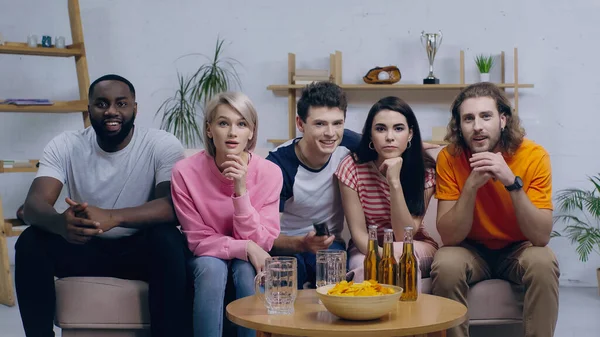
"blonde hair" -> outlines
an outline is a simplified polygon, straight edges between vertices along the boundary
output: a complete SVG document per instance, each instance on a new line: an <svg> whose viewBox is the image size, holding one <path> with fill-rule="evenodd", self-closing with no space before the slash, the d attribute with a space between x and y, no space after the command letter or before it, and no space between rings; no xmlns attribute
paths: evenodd
<svg viewBox="0 0 600 337"><path fill-rule="evenodd" d="M501 132L499 144L502 151L512 155L521 144L525 135L525 131L521 126L519 117L513 115L510 102L506 96L499 87L492 83L486 82L479 82L471 85L461 91L453 102L451 109L452 116L447 127L447 133L444 139L452 145L451 149L452 155L460 155L463 149L467 148L467 144L462 136L461 127L460 108L464 101L471 98L484 97L490 97L495 101L497 109L500 115L506 115L506 121L505 129Z"/></svg>
<svg viewBox="0 0 600 337"><path fill-rule="evenodd" d="M252 152L256 146L257 133L258 127L258 120L257 113L252 102L251 101L248 96L240 92L223 92L213 97L207 104L205 108L205 113L203 127L203 136L206 152L213 157L216 155L216 148L212 139L208 137L208 126L215 118L219 106L226 105L230 107L240 114L245 119L253 133L252 139L249 140L244 151Z"/></svg>

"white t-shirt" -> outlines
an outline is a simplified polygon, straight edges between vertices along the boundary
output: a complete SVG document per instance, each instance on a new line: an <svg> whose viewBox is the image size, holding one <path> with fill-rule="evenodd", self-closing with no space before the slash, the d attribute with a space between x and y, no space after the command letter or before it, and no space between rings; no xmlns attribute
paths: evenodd
<svg viewBox="0 0 600 337"><path fill-rule="evenodd" d="M160 183L171 179L171 170L175 163L184 157L183 147L177 138L166 131L136 127L130 143L122 150L115 152L106 152L99 147L94 129L90 127L83 130L64 132L49 142L45 148L36 177L53 177L65 185L67 196L78 202L86 202L90 205L106 209L116 209L139 206L153 199L154 187ZM100 236L104 238L116 238L130 235L136 232L136 229L116 227Z"/></svg>

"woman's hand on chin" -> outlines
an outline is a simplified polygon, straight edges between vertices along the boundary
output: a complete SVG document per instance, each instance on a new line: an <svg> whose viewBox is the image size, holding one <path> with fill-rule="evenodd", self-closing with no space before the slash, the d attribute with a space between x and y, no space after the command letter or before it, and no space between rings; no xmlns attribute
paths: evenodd
<svg viewBox="0 0 600 337"><path fill-rule="evenodd" d="M379 167L380 172L384 175L390 184L396 182L400 182L400 174L403 162L403 157L394 157L396 158L391 158L384 160L382 164Z"/></svg>
<svg viewBox="0 0 600 337"><path fill-rule="evenodd" d="M224 168L222 174L229 179L234 180L234 188L236 196L243 196L246 192L246 178L248 166L247 165L247 160L242 158L243 152L241 155L229 154L227 156L227 161L224 162L222 166Z"/></svg>

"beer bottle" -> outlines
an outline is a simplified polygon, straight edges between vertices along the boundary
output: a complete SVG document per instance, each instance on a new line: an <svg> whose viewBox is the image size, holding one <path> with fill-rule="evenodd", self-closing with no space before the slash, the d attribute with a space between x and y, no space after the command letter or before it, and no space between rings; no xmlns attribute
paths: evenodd
<svg viewBox="0 0 600 337"><path fill-rule="evenodd" d="M377 270L380 259L378 251L377 226L375 225L368 225L368 239L369 237L368 246L368 251L364 261L364 280L378 280Z"/></svg>
<svg viewBox="0 0 600 337"><path fill-rule="evenodd" d="M378 268L378 282L382 284L397 285L397 264L394 256L393 249L393 230L388 228L384 230L384 234L383 255L379 263Z"/></svg>
<svg viewBox="0 0 600 337"><path fill-rule="evenodd" d="M418 265L418 261L414 253L413 236L413 227L407 226L409 227L405 227L403 250L399 263L399 286L403 288L403 292L401 296L400 300L405 301L416 301L418 296L418 273L421 272L417 269Z"/></svg>

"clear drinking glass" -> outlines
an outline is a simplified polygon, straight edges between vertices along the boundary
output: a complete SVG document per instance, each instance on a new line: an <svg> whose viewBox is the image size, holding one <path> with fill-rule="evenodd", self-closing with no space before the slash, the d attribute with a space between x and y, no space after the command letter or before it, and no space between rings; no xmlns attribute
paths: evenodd
<svg viewBox="0 0 600 337"><path fill-rule="evenodd" d="M34 48L38 46L38 39L37 35L32 34L27 37L27 42L28 46Z"/></svg>
<svg viewBox="0 0 600 337"><path fill-rule="evenodd" d="M56 48L60 48L62 49L66 48L65 37L63 36L57 36L55 39L55 46Z"/></svg>
<svg viewBox="0 0 600 337"><path fill-rule="evenodd" d="M294 303L297 296L297 261L295 257L270 257L265 260L265 270L257 274L255 278L255 294L264 302L269 314L292 314L294 311ZM261 291L260 287L262 278L264 278L264 295Z"/></svg>
<svg viewBox="0 0 600 337"><path fill-rule="evenodd" d="M345 250L338 250L329 249L318 251L316 257L316 288L330 284L335 284L346 279L346 260L347 258Z"/></svg>

